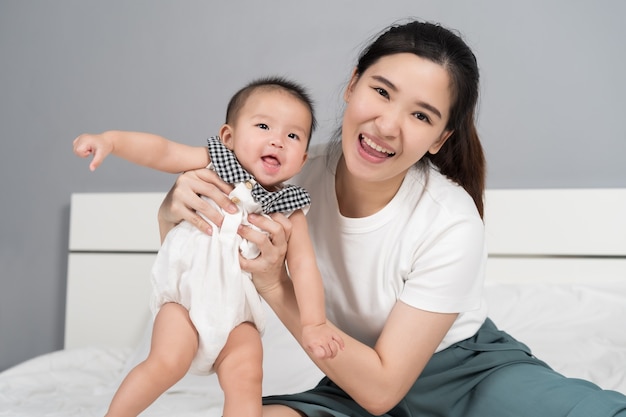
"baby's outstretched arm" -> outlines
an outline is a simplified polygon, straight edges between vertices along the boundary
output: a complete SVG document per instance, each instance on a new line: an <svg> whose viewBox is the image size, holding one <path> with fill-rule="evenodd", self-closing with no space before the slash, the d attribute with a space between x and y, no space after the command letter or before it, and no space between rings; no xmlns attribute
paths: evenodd
<svg viewBox="0 0 626 417"><path fill-rule="evenodd" d="M298 210L291 215L292 232L289 239L286 257L289 273L292 280L299 309L302 326L302 346L314 356L320 359L334 358L339 350L343 350L344 342L340 335L329 326L326 321L323 283L320 271L317 266L314 250L309 234L306 219L302 211Z"/></svg>
<svg viewBox="0 0 626 417"><path fill-rule="evenodd" d="M210 163L207 147L195 147L174 142L160 136L148 133L124 131L107 131L100 134L83 134L77 137L73 143L74 154L83 158L93 155L93 159L89 167L93 172L110 153L134 163L161 171L172 173L178 173L189 170L206 167Z"/></svg>

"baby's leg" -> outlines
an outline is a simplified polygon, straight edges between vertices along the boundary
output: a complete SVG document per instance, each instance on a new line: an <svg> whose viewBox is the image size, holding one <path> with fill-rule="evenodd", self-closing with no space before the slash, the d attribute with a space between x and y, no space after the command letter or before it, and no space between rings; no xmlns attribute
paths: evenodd
<svg viewBox="0 0 626 417"><path fill-rule="evenodd" d="M190 320L188 310L179 304L173 303L167 303L162 306L155 319L152 336L151 348L148 358L133 369L124 380L112 400L106 417L131 416L136 416L153 402L170 387L184 376L188 370L198 348L198 333Z"/></svg>
<svg viewBox="0 0 626 417"><path fill-rule="evenodd" d="M262 347L260 334L253 324L246 322L233 329L230 334L226 344L220 353L214 365L221 387L224 393L224 404L223 417L229 417L235 416L262 417Z"/></svg>

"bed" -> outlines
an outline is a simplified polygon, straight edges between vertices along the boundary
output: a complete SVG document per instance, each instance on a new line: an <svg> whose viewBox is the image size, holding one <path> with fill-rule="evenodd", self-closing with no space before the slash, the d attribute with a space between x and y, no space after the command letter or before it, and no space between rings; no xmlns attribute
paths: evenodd
<svg viewBox="0 0 626 417"><path fill-rule="evenodd" d="M486 231L489 253L485 291L491 317L499 326L529 345L536 355L567 376L589 379L603 387L626 393L626 232L626 189L545 189L541 190L488 190L486 197ZM149 341L150 319L148 305L150 268L159 244L156 213L164 193L78 193L71 196L71 209L64 349L34 358L0 373L0 416L22 417L39 416L102 416L115 389L126 372L146 355ZM322 375L302 352L267 306L268 324L263 340L265 353L263 390L265 394L293 392L313 386ZM144 412L143 416L220 417L222 396L215 377L187 375Z"/></svg>

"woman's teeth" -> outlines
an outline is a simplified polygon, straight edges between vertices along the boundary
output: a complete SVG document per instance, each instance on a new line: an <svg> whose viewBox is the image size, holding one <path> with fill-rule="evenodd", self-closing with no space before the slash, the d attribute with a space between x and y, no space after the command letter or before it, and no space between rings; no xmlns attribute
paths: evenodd
<svg viewBox="0 0 626 417"><path fill-rule="evenodd" d="M376 144L368 138L363 136L362 135L362 139L365 144L366 144L371 148L379 152L384 153L385 153L391 156L395 155L395 153L391 151Z"/></svg>

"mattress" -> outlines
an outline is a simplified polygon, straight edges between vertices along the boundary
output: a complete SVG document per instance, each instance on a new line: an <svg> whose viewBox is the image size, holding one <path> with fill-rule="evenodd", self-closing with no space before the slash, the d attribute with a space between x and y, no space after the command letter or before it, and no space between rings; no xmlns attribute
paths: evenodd
<svg viewBox="0 0 626 417"><path fill-rule="evenodd" d="M626 282L597 284L507 284L487 285L485 293L490 307L490 316L497 325L530 346L536 356L548 362L553 368L567 376L591 380L606 389L611 389L626 393L626 332L622 331L626 310ZM63 350L40 356L0 373L0 417L47 416L51 417L102 416L116 388L129 369L145 357L149 342L149 326L140 344L134 348L114 348L88 347ZM278 322L269 322L264 339L266 346L264 367L265 371L264 394L296 392L313 386L321 375ZM222 395L215 376L188 375L150 406L141 416L217 417L221 415ZM280 372L275 371L280 363Z"/></svg>

